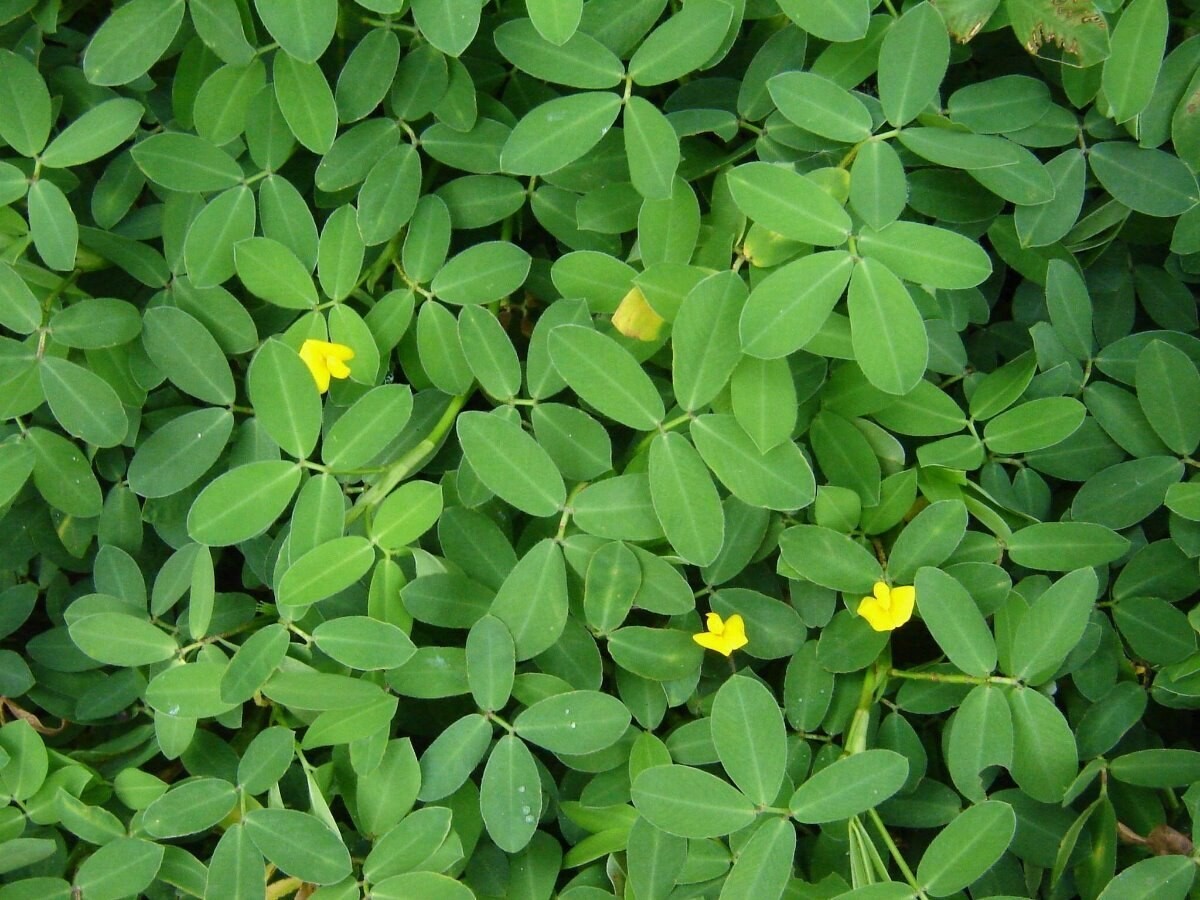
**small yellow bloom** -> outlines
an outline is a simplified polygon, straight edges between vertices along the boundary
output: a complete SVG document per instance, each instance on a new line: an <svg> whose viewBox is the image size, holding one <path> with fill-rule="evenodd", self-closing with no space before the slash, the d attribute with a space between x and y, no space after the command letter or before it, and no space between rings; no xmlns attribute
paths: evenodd
<svg viewBox="0 0 1200 900"><path fill-rule="evenodd" d="M665 321L650 305L639 288L634 286L624 297L612 317L612 322L615 329L625 336L648 342L658 339Z"/></svg>
<svg viewBox="0 0 1200 900"><path fill-rule="evenodd" d="M355 352L347 345L312 339L306 339L298 353L312 374L320 393L325 393L329 388L331 376L340 379L346 378L351 374L346 362L354 358Z"/></svg>
<svg viewBox="0 0 1200 900"><path fill-rule="evenodd" d="M867 621L875 631L890 631L906 623L911 618L915 605L915 587L911 586L890 587L881 581L874 584L873 596L863 598L858 607L857 613Z"/></svg>
<svg viewBox="0 0 1200 900"><path fill-rule="evenodd" d="M710 611L706 616L707 631L693 635L693 639L703 647L717 651L728 657L736 650L748 644L743 618L738 613L723 621L720 615Z"/></svg>

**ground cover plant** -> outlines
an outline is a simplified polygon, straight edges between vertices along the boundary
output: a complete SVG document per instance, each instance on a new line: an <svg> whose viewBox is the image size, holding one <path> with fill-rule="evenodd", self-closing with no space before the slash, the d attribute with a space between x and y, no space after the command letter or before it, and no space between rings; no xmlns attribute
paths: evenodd
<svg viewBox="0 0 1200 900"><path fill-rule="evenodd" d="M1188 0L135 0L0 0L0 898L638 898L1183 897L1196 894L1200 589L1200 345L1194 289L1200 266L1200 18Z"/></svg>

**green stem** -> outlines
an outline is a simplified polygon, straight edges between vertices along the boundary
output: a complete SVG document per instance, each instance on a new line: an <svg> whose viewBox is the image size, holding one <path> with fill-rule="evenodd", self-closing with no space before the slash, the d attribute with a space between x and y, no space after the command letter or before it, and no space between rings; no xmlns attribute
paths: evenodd
<svg viewBox="0 0 1200 900"><path fill-rule="evenodd" d="M573 512L571 504L577 495L587 486L588 482L581 482L572 488L564 504L558 528L555 537L555 542L561 542L565 536L565 532Z"/></svg>
<svg viewBox="0 0 1200 900"><path fill-rule="evenodd" d="M866 671L860 694L859 700L846 735L844 745L846 755L852 755L864 751L866 747L866 735L873 701L876 682L876 671L874 665Z"/></svg>
<svg viewBox="0 0 1200 900"><path fill-rule="evenodd" d="M911 869L903 857L875 808L871 808L868 812L881 837L904 876L906 880L915 891L919 900L928 900L928 895L924 892Z"/></svg>
<svg viewBox="0 0 1200 900"><path fill-rule="evenodd" d="M964 674L909 671L892 668L888 672L888 677L951 684L968 684L972 685L989 684L1021 685L1019 679L1002 676L976 676Z"/></svg>
<svg viewBox="0 0 1200 900"><path fill-rule="evenodd" d="M407 477L434 452L456 420L458 414L474 390L473 386L468 392L453 397L442 416L427 436L388 468L381 480L362 494L358 503L347 513L347 527L367 510L376 506L403 480Z"/></svg>

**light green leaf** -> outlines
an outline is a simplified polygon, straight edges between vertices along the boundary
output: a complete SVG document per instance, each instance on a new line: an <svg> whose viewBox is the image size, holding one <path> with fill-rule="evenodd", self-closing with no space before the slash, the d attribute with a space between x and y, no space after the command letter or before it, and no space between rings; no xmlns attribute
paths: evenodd
<svg viewBox="0 0 1200 900"><path fill-rule="evenodd" d="M739 329L743 352L758 358L770 359L789 355L805 345L817 334L844 292L854 268L854 258L843 249L807 255L776 269L755 285L741 313Z"/></svg>
<svg viewBox="0 0 1200 900"><path fill-rule="evenodd" d="M559 512L566 498L565 485L551 458L541 446L519 426L500 416L476 412L465 412L458 417L456 429L466 458L477 475L496 494L518 508L534 516L549 516Z"/></svg>
<svg viewBox="0 0 1200 900"><path fill-rule="evenodd" d="M992 272L992 261L978 243L950 230L913 222L896 221L878 230L864 227L858 238L858 247L862 255L876 259L901 278L941 289L964 289L973 287L984 281Z"/></svg>
<svg viewBox="0 0 1200 900"><path fill-rule="evenodd" d="M1133 0L1124 8L1110 39L1110 55L1103 65L1101 87L1108 104L1110 117L1118 124L1133 118L1145 109L1151 100L1166 47L1169 23L1166 0Z"/></svg>
<svg viewBox="0 0 1200 900"><path fill-rule="evenodd" d="M1017 823L1012 807L999 801L986 801L969 808L940 832L926 849L917 868L917 879L929 895L935 897L949 896L972 884L997 862L1012 842Z"/></svg>
<svg viewBox="0 0 1200 900"><path fill-rule="evenodd" d="M47 356L42 358L39 366L42 388L52 413L65 430L74 437L99 447L112 447L122 442L130 425L120 399L109 383L89 369L61 358Z"/></svg>
<svg viewBox="0 0 1200 900"><path fill-rule="evenodd" d="M916 117L936 96L948 66L950 55L950 42L946 27L937 9L927 1L908 8L891 26L884 36L880 49L878 75L879 97L887 120L896 127L903 126Z"/></svg>
<svg viewBox="0 0 1200 900"><path fill-rule="evenodd" d="M273 69L274 89L279 108L289 128L299 143L316 154L322 155L329 152L336 136L337 126L337 109L333 94L323 73L316 63L301 61L284 52L277 52L274 58Z"/></svg>
<svg viewBox="0 0 1200 900"><path fill-rule="evenodd" d="M634 83L643 86L652 86L675 80L703 66L721 46L733 16L733 6L721 0L692 0L685 7L660 25L643 40L629 61L628 72Z"/></svg>
<svg viewBox="0 0 1200 900"><path fill-rule="evenodd" d="M763 227L794 240L825 246L839 246L845 242L850 232L850 218L840 204L813 180L790 169L764 162L752 162L730 170L727 182L735 202L741 211Z"/></svg>
<svg viewBox="0 0 1200 900"><path fill-rule="evenodd" d="M789 805L793 818L802 823L817 824L841 820L873 808L896 793L903 785L908 775L909 765L907 758L890 750L870 749L838 760L803 782L792 796Z"/></svg>
<svg viewBox="0 0 1200 900"><path fill-rule="evenodd" d="M984 440L991 452L1012 455L1051 447L1063 441L1078 429L1086 416L1086 407L1072 397L1045 397L1026 402L1003 413L988 422L984 432Z"/></svg>
<svg viewBox="0 0 1200 900"><path fill-rule="evenodd" d="M783 782L787 752L786 737L782 715L774 696L761 682L744 676L735 676L725 681L714 698L712 713L713 742L726 773L750 800L760 805L768 805L773 802Z"/></svg>
<svg viewBox="0 0 1200 900"><path fill-rule="evenodd" d="M882 569L874 554L847 536L831 529L813 525L797 525L787 529L780 535L779 544L783 560L803 577L824 587L858 595L870 594L876 582L883 580Z"/></svg>
<svg viewBox="0 0 1200 900"><path fill-rule="evenodd" d="M550 100L536 107L520 119L504 144L500 160L502 171L517 175L543 175L559 169L580 158L600 141L615 121L621 107L621 99L617 94L606 92L581 92Z"/></svg>
<svg viewBox="0 0 1200 900"><path fill-rule="evenodd" d="M490 303L511 294L523 284L530 270L531 260L528 253L515 245L504 240L476 244L451 258L434 277L430 286L435 295L444 302L458 305Z"/></svg>
<svg viewBox="0 0 1200 900"><path fill-rule="evenodd" d="M678 433L668 432L656 436L650 445L649 458L650 489L655 511L669 541L681 558L696 565L708 565L718 556L724 539L724 519L720 499L703 460L688 440Z"/></svg>
<svg viewBox="0 0 1200 900"><path fill-rule="evenodd" d="M541 782L533 756L523 741L510 733L499 740L489 755L480 784L480 809L484 825L493 841L505 852L516 853L526 846L535 832L541 811L542 795Z"/></svg>
<svg viewBox="0 0 1200 900"><path fill-rule="evenodd" d="M315 63L324 52L333 37L337 22L338 6L336 0L253 0L265 28L285 52L304 63Z"/></svg>
<svg viewBox="0 0 1200 900"><path fill-rule="evenodd" d="M889 394L902 395L913 390L925 372L929 354L927 334L920 313L904 285L888 267L876 259L864 258L858 262L850 279L848 298L852 342L856 359L863 372L874 386Z"/></svg>
<svg viewBox="0 0 1200 900"><path fill-rule="evenodd" d="M665 412L662 399L650 378L631 355L615 341L591 328L577 325L559 325L549 335L550 355L554 366L572 389L585 401L609 418L638 430L650 431L663 419Z"/></svg>
<svg viewBox="0 0 1200 900"><path fill-rule="evenodd" d="M247 812L242 821L250 838L267 859L285 873L301 880L318 884L334 884L351 873L350 856L339 835L327 827L315 816L297 810L261 808Z"/></svg>
<svg viewBox="0 0 1200 900"><path fill-rule="evenodd" d="M375 560L375 551L370 541L360 536L338 537L319 545L303 555L284 571L277 588L277 603L281 606L305 606L331 596L353 585L368 571Z"/></svg>
<svg viewBox="0 0 1200 900"><path fill-rule="evenodd" d="M88 81L97 85L124 85L143 75L168 49L175 37L184 16L184 0L133 0L112 12L94 34L84 53L83 70Z"/></svg>
<svg viewBox="0 0 1200 900"><path fill-rule="evenodd" d="M238 277L250 292L275 305L291 309L309 309L317 304L317 293L311 277L304 265L288 247L270 238L253 237L235 244L234 257Z"/></svg>
<svg viewBox="0 0 1200 900"><path fill-rule="evenodd" d="M291 461L263 460L242 465L224 473L206 487L191 505L187 520L188 534L197 542L213 546L226 546L250 539L266 530L284 510L299 484L301 469Z"/></svg>
<svg viewBox="0 0 1200 900"><path fill-rule="evenodd" d="M681 765L662 765L643 770L634 781L632 793L634 806L651 824L665 832L683 837L700 839L721 836L738 831L754 821L755 811L752 801L723 780L705 771Z"/></svg>
<svg viewBox="0 0 1200 900"><path fill-rule="evenodd" d="M940 648L957 667L968 674L986 678L995 668L997 656L994 638L976 603L966 589L957 580L938 569L927 567L919 570L915 580L917 605L922 618Z"/></svg>
<svg viewBox="0 0 1200 900"><path fill-rule="evenodd" d="M48 268L66 272L75 268L79 237L79 229L75 214L63 191L54 183L45 179L39 179L30 185L26 199L29 217L29 228L36 250Z"/></svg>

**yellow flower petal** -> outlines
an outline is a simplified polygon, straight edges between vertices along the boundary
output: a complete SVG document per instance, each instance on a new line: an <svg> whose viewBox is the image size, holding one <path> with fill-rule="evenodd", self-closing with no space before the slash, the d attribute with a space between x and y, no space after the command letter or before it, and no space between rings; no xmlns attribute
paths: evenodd
<svg viewBox="0 0 1200 900"><path fill-rule="evenodd" d="M345 345L314 339L306 339L301 347L299 355L309 369L320 393L324 393L328 390L331 377L346 378L351 374L344 362L354 357L353 349Z"/></svg>
<svg viewBox="0 0 1200 900"><path fill-rule="evenodd" d="M889 609L879 600L874 597L864 597L857 608L858 615L865 619L872 628L877 631L891 631L894 627Z"/></svg>
<svg viewBox="0 0 1200 900"><path fill-rule="evenodd" d="M909 621L915 608L915 586L899 586L891 589L891 614L896 628Z"/></svg>
<svg viewBox="0 0 1200 900"><path fill-rule="evenodd" d="M693 640L701 646L729 656L733 651L745 646L748 642L742 617L737 613L724 622L718 614L710 612L706 616L706 632L693 635Z"/></svg>

